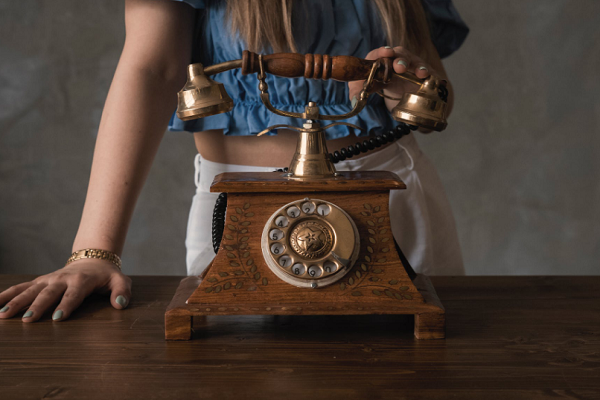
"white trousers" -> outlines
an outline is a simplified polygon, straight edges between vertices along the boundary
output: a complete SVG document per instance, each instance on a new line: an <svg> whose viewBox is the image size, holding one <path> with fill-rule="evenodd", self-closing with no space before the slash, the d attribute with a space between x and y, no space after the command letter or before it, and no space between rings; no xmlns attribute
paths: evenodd
<svg viewBox="0 0 600 400"><path fill-rule="evenodd" d="M390 217L393 234L403 252L416 272L431 275L464 275L463 262L454 219L451 208L439 177L433 165L421 151L413 135L409 134L385 148L357 159L350 159L335 164L338 171L377 170L386 170L396 173L406 184L407 190L392 190L390 196ZM187 254L186 259L188 276L199 275L208 265L214 257L211 234L213 210L218 194L208 191L215 176L223 172L272 171L282 166L260 167L216 163L204 159L198 154L195 158L195 181L197 189L193 199L188 222L186 242Z"/></svg>

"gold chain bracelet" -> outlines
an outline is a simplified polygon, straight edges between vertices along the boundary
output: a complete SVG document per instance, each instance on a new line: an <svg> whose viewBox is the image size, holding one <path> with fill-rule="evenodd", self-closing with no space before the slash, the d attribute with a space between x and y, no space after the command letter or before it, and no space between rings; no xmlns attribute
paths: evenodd
<svg viewBox="0 0 600 400"><path fill-rule="evenodd" d="M109 251L98 249L85 249L76 251L70 256L65 265L68 265L74 261L81 259L90 258L106 260L111 262L115 265L121 270L121 260L119 256L115 253Z"/></svg>

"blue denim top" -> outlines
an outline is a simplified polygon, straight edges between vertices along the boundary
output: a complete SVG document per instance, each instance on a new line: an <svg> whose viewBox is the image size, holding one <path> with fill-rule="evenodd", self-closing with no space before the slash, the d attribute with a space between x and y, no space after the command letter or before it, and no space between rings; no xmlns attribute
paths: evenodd
<svg viewBox="0 0 600 400"><path fill-rule="evenodd" d="M372 50L386 44L377 9L367 0L305 0L301 2L296 1L292 15L292 24L299 51L303 53L338 55L350 55L363 58ZM268 111L260 99L256 74L244 76L238 68L212 76L214 80L221 82L234 102L233 111L190 121L182 121L174 114L169 125L169 130L194 132L222 128L225 135L254 135L271 125L284 124L300 126L301 120L276 115ZM322 114L345 114L351 109L347 83L330 80L326 81L300 78L284 78L266 75L272 106L285 111L302 112L310 100L316 102ZM236 59L240 59L245 46L242 40L231 35L226 16L226 1L196 0L174 0L186 2L197 9L196 35L192 62L200 62L205 66ZM433 42L441 57L447 57L460 47L469 31L452 4L451 0L421 0L429 20ZM381 97L375 95L370 97L368 104L358 115L345 120L366 130L361 135L375 134L392 129L394 122ZM345 126L336 126L326 131L327 140L347 136L355 129ZM321 121L324 126L332 122Z"/></svg>

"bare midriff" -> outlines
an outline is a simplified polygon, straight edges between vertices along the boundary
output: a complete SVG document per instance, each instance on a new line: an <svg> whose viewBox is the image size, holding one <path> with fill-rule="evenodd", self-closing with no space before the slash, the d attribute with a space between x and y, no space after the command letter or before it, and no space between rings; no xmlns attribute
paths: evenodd
<svg viewBox="0 0 600 400"><path fill-rule="evenodd" d="M210 130L194 133L195 143L198 151L204 159L214 162L229 164L271 167L283 168L289 165L295 150L298 133L290 130L278 130L276 135L270 136L264 135L260 137L250 136L233 136L223 135L222 130ZM332 152L364 140L364 137L358 138L353 134L346 137L326 141L328 150ZM355 155L353 159L362 158L365 154ZM368 153L376 152L387 146L383 146Z"/></svg>

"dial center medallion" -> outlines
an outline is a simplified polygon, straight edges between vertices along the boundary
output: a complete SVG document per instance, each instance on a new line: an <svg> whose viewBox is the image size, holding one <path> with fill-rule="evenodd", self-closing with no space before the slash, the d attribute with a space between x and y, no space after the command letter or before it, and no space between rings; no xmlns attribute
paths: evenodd
<svg viewBox="0 0 600 400"><path fill-rule="evenodd" d="M292 231L290 237L290 244L293 250L300 256L310 259L314 259L322 257L328 254L331 250L333 246L333 237L330 228L325 224L319 221L309 220L298 224Z"/></svg>

